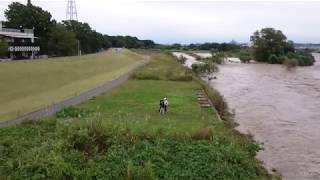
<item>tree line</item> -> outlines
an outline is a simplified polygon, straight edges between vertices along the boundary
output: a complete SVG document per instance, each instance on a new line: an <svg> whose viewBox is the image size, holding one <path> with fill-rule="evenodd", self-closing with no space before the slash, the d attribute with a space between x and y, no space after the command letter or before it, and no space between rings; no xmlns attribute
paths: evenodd
<svg viewBox="0 0 320 180"><path fill-rule="evenodd" d="M23 28L34 29L35 36L37 37L36 44L40 46L41 50L40 54L47 54L53 56L61 56L76 55L80 49L83 54L94 53L112 47L139 48L153 48L156 44L151 40L139 40L138 38L129 36L111 36L100 33L91 28L89 24L76 21L66 21L58 22L52 18L51 13L37 6L31 4L25 5L18 2L14 2L9 5L7 10L5 10L5 16L7 20L4 24L7 28L25 29Z"/></svg>
<svg viewBox="0 0 320 180"><path fill-rule="evenodd" d="M162 45L162 48L166 49L185 50L209 50L224 51L224 52L228 51L232 51L241 49L241 46L237 44L227 43L218 43L214 42L212 43L208 42L206 43L191 44L185 45L178 44L166 45Z"/></svg>

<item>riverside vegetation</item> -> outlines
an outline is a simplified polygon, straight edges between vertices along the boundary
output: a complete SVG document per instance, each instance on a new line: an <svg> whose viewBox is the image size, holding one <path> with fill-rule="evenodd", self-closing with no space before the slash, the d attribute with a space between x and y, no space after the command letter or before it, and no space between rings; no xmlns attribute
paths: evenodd
<svg viewBox="0 0 320 180"><path fill-rule="evenodd" d="M200 84L191 71L183 67L171 56L161 53L153 53L149 64L134 73L129 81L109 92L80 105L63 110L53 117L48 118L41 121L25 123L11 127L0 129L0 179L128 179L268 179L272 179L255 158L256 152L261 148L249 138L239 134L223 122L219 121L214 110L210 109L201 109L198 104L196 94L205 84ZM163 97L168 97L170 104L169 113L165 116L158 114L158 101Z"/></svg>

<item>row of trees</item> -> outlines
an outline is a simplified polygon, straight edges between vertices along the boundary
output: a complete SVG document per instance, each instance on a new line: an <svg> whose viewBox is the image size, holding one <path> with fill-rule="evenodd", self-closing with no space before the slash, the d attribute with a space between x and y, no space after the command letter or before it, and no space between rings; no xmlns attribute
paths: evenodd
<svg viewBox="0 0 320 180"><path fill-rule="evenodd" d="M186 45L176 44L168 45L164 45L161 47L165 49L186 50L214 50L212 49L219 51L225 51L223 52L229 51L238 50L241 48L240 45L229 43L204 43L202 44L192 44Z"/></svg>
<svg viewBox="0 0 320 180"><path fill-rule="evenodd" d="M92 29L88 23L83 23L76 21L68 21L58 22L52 18L51 13L31 4L26 5L16 2L10 4L5 13L6 21L4 26L11 28L16 28L21 29L25 28L34 29L34 33L38 38L36 42L41 48L41 54L46 54L58 56L73 55L79 50L86 54L95 52L112 47L141 48L153 48L156 44L150 40L140 40L136 37L124 36L112 36L104 35Z"/></svg>

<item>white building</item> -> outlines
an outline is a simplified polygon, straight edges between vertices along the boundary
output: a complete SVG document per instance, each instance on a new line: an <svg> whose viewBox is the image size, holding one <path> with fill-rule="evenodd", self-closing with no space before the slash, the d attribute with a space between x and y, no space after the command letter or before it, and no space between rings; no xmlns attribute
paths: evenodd
<svg viewBox="0 0 320 180"><path fill-rule="evenodd" d="M9 46L8 51L8 57L12 59L33 59L38 52L40 51L40 47L35 45L35 38L34 34L33 29L23 29L19 30L19 29L4 28L1 21L0 22L0 38L8 43Z"/></svg>

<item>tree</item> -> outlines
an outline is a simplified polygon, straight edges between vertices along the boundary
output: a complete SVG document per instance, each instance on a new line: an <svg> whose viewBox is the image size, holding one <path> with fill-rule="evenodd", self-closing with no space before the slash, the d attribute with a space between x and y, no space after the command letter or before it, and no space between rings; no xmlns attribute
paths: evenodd
<svg viewBox="0 0 320 180"><path fill-rule="evenodd" d="M254 58L258 61L268 62L269 60L270 55L280 56L284 55L289 52L287 51L292 51L293 46L292 42L288 42L286 37L280 30L276 30L272 28L265 28L263 29L255 32L250 38L253 44L253 52Z"/></svg>
<svg viewBox="0 0 320 180"><path fill-rule="evenodd" d="M64 25L60 24L56 24L56 26L51 27L50 30L48 41L49 53L56 56L65 56L74 55L76 54L77 46L77 41L73 32L68 31L68 30Z"/></svg>
<svg viewBox="0 0 320 180"><path fill-rule="evenodd" d="M96 52L102 48L102 42L99 42L104 40L103 36L98 35L97 32L93 31L88 23L83 23L76 21L63 21L63 23L67 28L67 29L75 34L77 39L80 41L80 48L83 53L92 53ZM97 36L100 36L98 40L97 37Z"/></svg>
<svg viewBox="0 0 320 180"><path fill-rule="evenodd" d="M47 45L49 30L52 25L56 22L50 18L52 18L51 14L47 11L46 11L39 7L35 6L31 4L27 5L27 6L17 2L13 2L15 3L10 4L7 10L5 10L5 16L7 20L6 24L5 24L7 27L20 29L23 28L34 29L35 36L39 37L38 41L40 44L42 53L46 53L47 51Z"/></svg>
<svg viewBox="0 0 320 180"><path fill-rule="evenodd" d="M8 47L8 43L2 39L0 39L0 56L4 56L7 55L9 46Z"/></svg>

